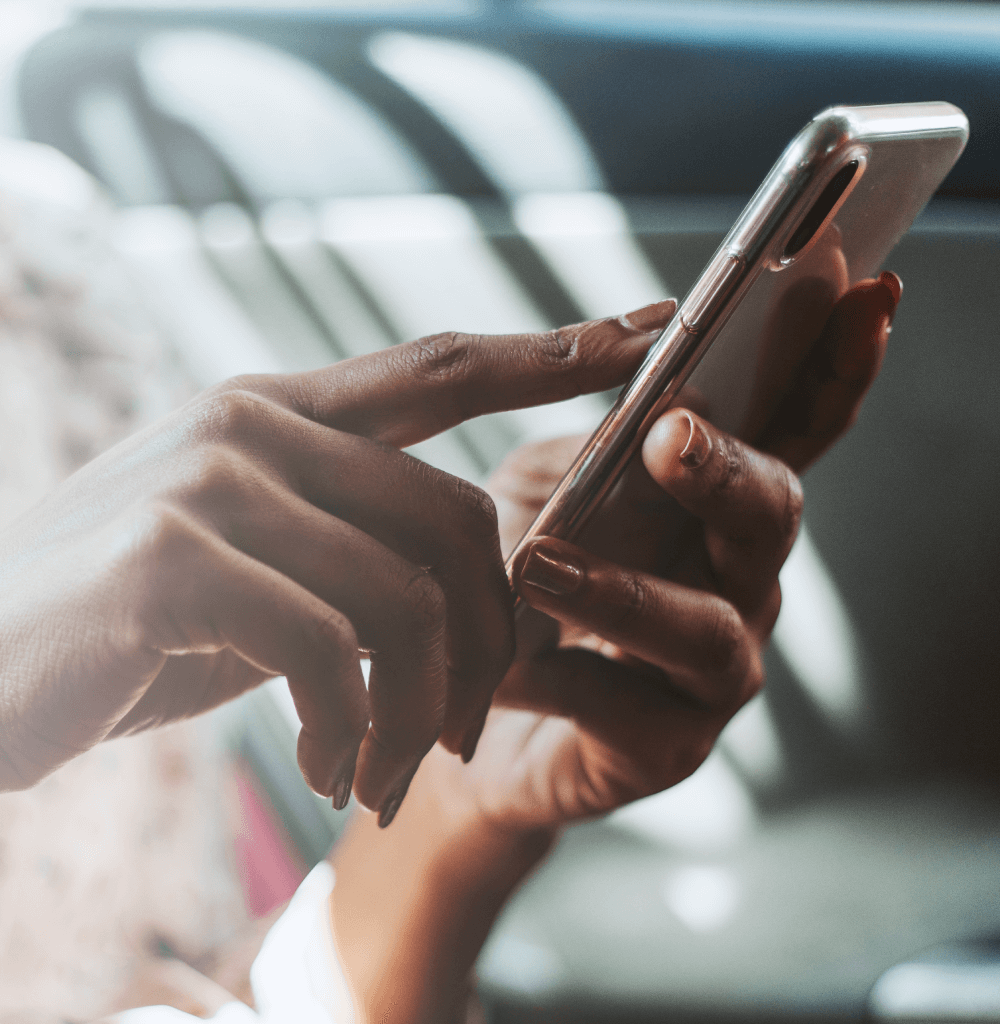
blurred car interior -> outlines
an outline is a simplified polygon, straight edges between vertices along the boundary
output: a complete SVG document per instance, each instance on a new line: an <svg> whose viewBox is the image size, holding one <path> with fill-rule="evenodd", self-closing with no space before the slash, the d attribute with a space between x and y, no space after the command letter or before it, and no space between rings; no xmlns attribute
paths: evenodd
<svg viewBox="0 0 1000 1024"><path fill-rule="evenodd" d="M1000 538L1000 340L996 310L1000 213L1000 8L995 4L605 0L402 1L310 6L119 5L25 12L5 132L55 147L99 178L117 207L115 241L169 338L202 386L238 373L307 369L445 329L489 333L543 329L683 295L790 136L828 105L945 99L965 109L972 125L968 152L888 263L906 282L887 365L854 432L806 476L806 524L782 576L784 604L768 659L768 690L738 715L703 768L679 787L574 830L504 912L478 964L482 994L492 1022L1000 1020ZM324 855L340 824L300 779L294 757L295 711L280 679L216 716L223 741L252 774L265 807L280 823L300 874ZM416 447L418 457L479 483L517 443L593 428L609 399L595 395L548 408L485 417Z"/></svg>

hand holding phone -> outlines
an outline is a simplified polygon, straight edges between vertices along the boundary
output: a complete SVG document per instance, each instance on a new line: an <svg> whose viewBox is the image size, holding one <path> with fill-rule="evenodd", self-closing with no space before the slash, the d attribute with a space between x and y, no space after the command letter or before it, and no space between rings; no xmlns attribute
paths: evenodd
<svg viewBox="0 0 1000 1024"><path fill-rule="evenodd" d="M755 441L789 390L836 303L857 283L870 279L961 154L968 137L968 123L961 111L946 102L831 109L816 117L791 142L650 351L644 363L604 421L582 449L506 563L511 580L528 545L539 536L573 539L621 478L651 425L663 411L679 402L689 405L717 426L743 440Z"/></svg>
<svg viewBox="0 0 1000 1024"><path fill-rule="evenodd" d="M781 601L777 573L795 537L801 493L790 465L803 466L832 441L831 426L850 422L881 361L898 295L898 280L890 278L859 283L835 305L788 396L797 401L777 410L765 428L775 441L770 453L756 450L685 409L673 408L658 418L621 483L589 520L576 542L540 536L527 547L517 576L525 611L518 620L516 658L496 693L475 758L466 767L432 754L438 795L449 809L468 805L472 818L486 816L505 830L543 829L602 812L679 782L697 767L732 714L757 691L762 681L761 655ZM564 438L522 448L507 459L488 487L496 502L505 551L516 542L575 455L582 439ZM686 534L674 538L663 528L678 507L684 509Z"/></svg>

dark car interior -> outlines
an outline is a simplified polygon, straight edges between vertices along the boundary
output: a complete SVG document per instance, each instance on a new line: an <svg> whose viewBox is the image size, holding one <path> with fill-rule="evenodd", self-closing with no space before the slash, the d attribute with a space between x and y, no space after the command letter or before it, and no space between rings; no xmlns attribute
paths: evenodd
<svg viewBox="0 0 1000 1024"><path fill-rule="evenodd" d="M682 296L787 142L812 115L831 105L946 100L964 109L972 128L967 152L887 263L906 284L887 363L854 431L805 477L806 528L782 576L785 604L769 654L767 691L735 719L704 768L674 790L574 830L504 912L479 963L480 988L491 1022L1000 1021L1000 354L1000 8L997 4L612 0L454 2L288 6L81 7L23 55L15 91L24 136L57 147L100 179L117 207L117 242L198 381L207 385L234 372L312 367L438 330L532 330L620 312L667 295ZM252 767L306 866L322 857L340 826L298 777L287 695L278 685L244 699L218 723L229 747ZM480 483L515 444L593 425L607 397L533 414L488 416L420 447L420 457Z"/></svg>

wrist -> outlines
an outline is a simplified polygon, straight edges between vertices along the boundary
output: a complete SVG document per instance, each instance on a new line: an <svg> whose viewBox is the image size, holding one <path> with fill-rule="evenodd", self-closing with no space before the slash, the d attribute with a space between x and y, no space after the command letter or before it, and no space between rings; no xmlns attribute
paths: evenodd
<svg viewBox="0 0 1000 1024"><path fill-rule="evenodd" d="M379 829L374 815L358 811L332 857L338 877L331 904L334 935L361 1021L436 1021L453 1019L457 1004L465 998L469 972L496 916L519 883L545 855L555 840L555 830L506 827L481 814L472 800L467 799L450 784L459 761L438 747L425 759L395 820L387 830Z"/></svg>

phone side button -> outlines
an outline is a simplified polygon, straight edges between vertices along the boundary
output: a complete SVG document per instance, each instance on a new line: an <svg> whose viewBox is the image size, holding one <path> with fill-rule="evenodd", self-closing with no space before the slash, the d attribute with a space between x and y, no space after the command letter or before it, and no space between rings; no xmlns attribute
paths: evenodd
<svg viewBox="0 0 1000 1024"><path fill-rule="evenodd" d="M746 265L745 257L741 254L729 252L704 277L687 298L680 312L680 318L686 330L692 333L697 333L709 323L739 283Z"/></svg>

